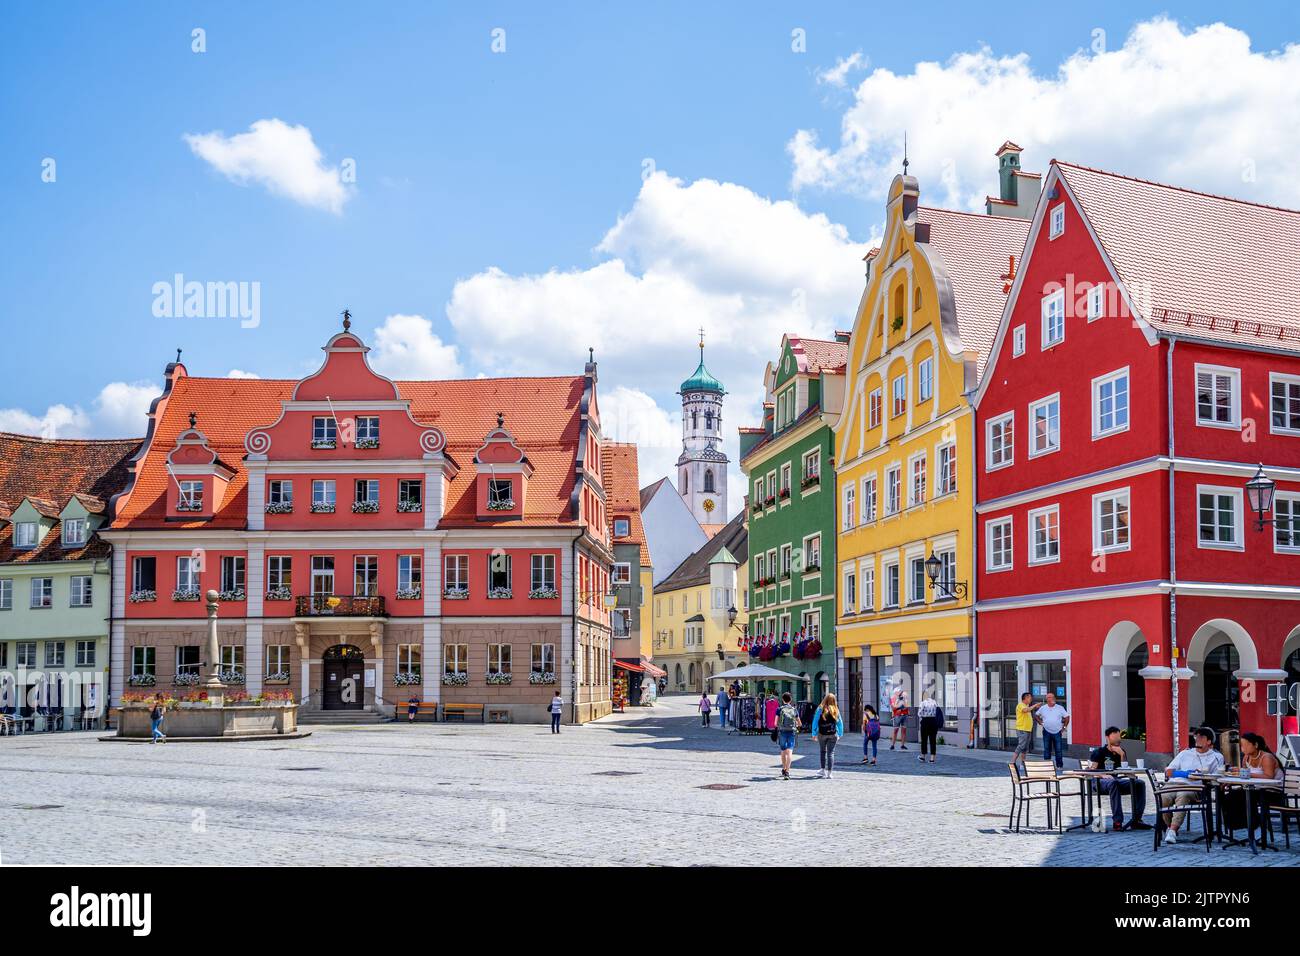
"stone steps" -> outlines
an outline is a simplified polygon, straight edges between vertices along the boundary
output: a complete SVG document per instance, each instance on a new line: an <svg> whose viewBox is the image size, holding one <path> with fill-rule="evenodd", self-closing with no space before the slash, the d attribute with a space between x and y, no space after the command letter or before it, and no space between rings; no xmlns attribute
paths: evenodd
<svg viewBox="0 0 1300 956"><path fill-rule="evenodd" d="M390 720L387 716L374 711L365 710L322 711L300 712L298 719L299 725L342 725L377 724Z"/></svg>

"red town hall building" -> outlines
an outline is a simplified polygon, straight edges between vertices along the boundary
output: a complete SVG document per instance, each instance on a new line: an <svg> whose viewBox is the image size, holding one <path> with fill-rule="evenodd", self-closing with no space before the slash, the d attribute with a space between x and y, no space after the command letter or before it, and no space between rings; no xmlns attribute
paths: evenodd
<svg viewBox="0 0 1300 956"><path fill-rule="evenodd" d="M1020 690L1060 693L1073 718L1067 733L1073 745L1096 744L1108 724L1146 733L1146 751L1164 755L1182 747L1190 726L1255 730L1274 740L1276 719L1266 714L1266 685L1300 678L1300 224L1300 214L1056 162L1051 165L984 377L977 392L978 655L989 699L983 730L993 746L1014 743L1014 702ZM1260 531L1245 487L1260 465L1277 488L1269 523Z"/></svg>
<svg viewBox="0 0 1300 956"><path fill-rule="evenodd" d="M497 718L541 722L556 689L564 696L566 719L585 722L610 710L610 620L605 600L612 560L601 465L601 439L594 359L575 377L392 382L370 370L364 343L346 328L328 341L321 370L299 381L193 378L179 362L168 366L164 391L150 410L148 434L127 488L115 501L112 604L110 693L115 704L126 691L154 688L182 693L199 679L204 643L204 591L219 590L221 663L226 680L253 695L275 688L292 692L307 713L319 710L390 712L415 696L427 702L481 704Z"/></svg>

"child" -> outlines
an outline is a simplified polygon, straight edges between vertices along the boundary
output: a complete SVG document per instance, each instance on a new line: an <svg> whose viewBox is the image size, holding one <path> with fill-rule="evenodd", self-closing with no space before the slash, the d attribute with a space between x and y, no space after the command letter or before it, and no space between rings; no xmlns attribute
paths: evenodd
<svg viewBox="0 0 1300 956"><path fill-rule="evenodd" d="M706 727L710 727L711 703L707 691L703 691L698 706L702 719L702 726Z"/></svg>
<svg viewBox="0 0 1300 956"><path fill-rule="evenodd" d="M876 709L870 705L865 705L864 710L863 728L864 740L863 744L864 750L863 764L877 765L877 749L881 731L881 724ZM868 749L871 754L868 758Z"/></svg>

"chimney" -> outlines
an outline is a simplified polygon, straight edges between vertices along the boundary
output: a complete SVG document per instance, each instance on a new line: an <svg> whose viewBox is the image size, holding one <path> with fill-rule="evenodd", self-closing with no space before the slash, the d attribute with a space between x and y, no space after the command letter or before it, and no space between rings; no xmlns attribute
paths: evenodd
<svg viewBox="0 0 1300 956"><path fill-rule="evenodd" d="M1041 174L1025 172L1020 166L1022 147L1008 139L997 150L999 181L999 197L986 196L986 214L1028 219L1032 217L1041 191Z"/></svg>

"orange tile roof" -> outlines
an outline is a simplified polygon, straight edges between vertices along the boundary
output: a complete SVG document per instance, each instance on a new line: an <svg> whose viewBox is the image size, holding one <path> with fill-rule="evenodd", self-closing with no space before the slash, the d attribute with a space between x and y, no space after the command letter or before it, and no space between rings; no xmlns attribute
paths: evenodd
<svg viewBox="0 0 1300 956"><path fill-rule="evenodd" d="M274 422L280 415L281 401L290 399L297 380L237 379L182 376L177 378L132 491L113 527L242 528L247 524L247 474L243 467L245 434L252 428ZM505 422L535 469L529 481L523 525L572 524L569 499L574 485L583 376L396 382L401 397L411 401L415 420L439 427L447 436L446 454L461 468L448 486L442 526L490 526L496 522L476 520L474 454L495 424L497 410L504 412ZM206 521L164 521L168 477L164 463L193 410L197 415L197 428L207 437L209 446L237 472L215 517ZM520 525L521 520L501 519L501 524Z"/></svg>
<svg viewBox="0 0 1300 956"><path fill-rule="evenodd" d="M611 538L615 544L626 543L639 544L640 560L643 567L649 567L651 563L641 515L641 498L639 490L638 450L636 444L607 441L602 444L602 481L606 494ZM616 516L626 516L629 521L629 534L621 538L613 538L613 521Z"/></svg>
<svg viewBox="0 0 1300 956"><path fill-rule="evenodd" d="M835 370L845 366L848 356L848 344L844 342L821 340L789 336L789 344L799 366L799 371L815 375L824 370Z"/></svg>

